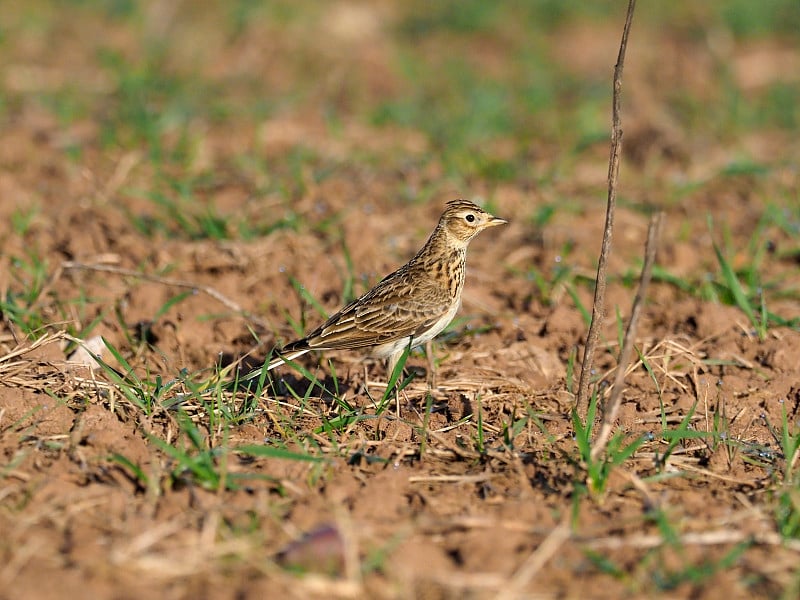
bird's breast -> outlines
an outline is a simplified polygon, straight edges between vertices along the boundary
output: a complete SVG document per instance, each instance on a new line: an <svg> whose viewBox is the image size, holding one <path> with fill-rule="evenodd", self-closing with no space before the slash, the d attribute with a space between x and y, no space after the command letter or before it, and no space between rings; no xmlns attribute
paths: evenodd
<svg viewBox="0 0 800 600"><path fill-rule="evenodd" d="M435 281L441 289L446 290L451 299L456 300L460 295L464 284L465 274L465 248L443 248L438 252L429 254L421 264L425 275Z"/></svg>
<svg viewBox="0 0 800 600"><path fill-rule="evenodd" d="M451 252L445 263L445 272L447 288L451 297L455 299L459 297L464 284L465 276L465 251L458 249Z"/></svg>

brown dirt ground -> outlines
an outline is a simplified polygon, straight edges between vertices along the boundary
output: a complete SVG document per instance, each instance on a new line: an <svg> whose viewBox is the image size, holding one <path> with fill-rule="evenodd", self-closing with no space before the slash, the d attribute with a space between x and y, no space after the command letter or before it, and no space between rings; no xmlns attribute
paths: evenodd
<svg viewBox="0 0 800 600"><path fill-rule="evenodd" d="M668 591L674 597L770 597L796 579L797 549L778 545L768 497L780 460L750 456L742 448L773 455L779 449L768 424L800 417L800 332L775 327L760 341L739 310L689 297L666 284L654 284L640 325L638 346L653 366L658 387L639 363L630 369L619 424L627 432L658 432L661 402L673 426L696 404L693 428L710 431L716 414L728 418L729 436L744 443L736 450L692 440L682 442L663 472L681 476L641 482L659 471L652 458L665 444L655 439L613 475L603 499L574 502L576 472L565 368L571 352L582 345L586 326L568 294L555 292L547 305L523 273L531 264L546 271L567 242L574 243L574 269L591 277L605 209L595 192L604 186L606 146L581 156L582 165L556 192L576 197L577 210L559 213L543 232L530 225L531 205L556 198L504 183L493 190L494 205L510 223L473 241L463 307L470 329L434 346L440 368L424 455L418 427L427 384L412 382L401 422L390 418L361 422L340 439L310 435L331 459L320 465L278 459L230 460L229 471L268 474L238 491L213 492L187 485L142 487L107 457L122 453L160 483L171 463L150 441L151 434L175 443L176 417L165 411L145 418L80 368L66 366L62 341L57 335L38 344L21 338L9 322L0 325L0 469L0 598L138 598L375 597L428 598L491 597L504 590L521 596L614 598L647 595L654 589L644 579L656 560L665 578L689 564L719 561L739 543L756 539L732 565ZM128 216L153 208L121 190L145 185L151 174L135 155L105 156L93 145L93 125L65 133L49 115L30 106L6 124L0 155L0 237L3 247L0 292L19 285L9 277L11 258L33 247L49 264L43 310L51 322L99 323L91 334L107 337L143 376L209 369L221 356L264 355L273 345L294 337L284 315L300 318L301 304L287 276L295 275L329 312L340 306L344 260L339 242L319 234L316 226L334 216L363 286L402 263L424 240L445 202L454 195L482 195L486 190L438 187L432 201L414 205L391 199L400 173L342 168L321 182L310 177L291 204L262 197L255 206L247 182L225 181L212 193L216 207L225 213L294 212L306 223L297 231L283 229L251 241L209 241L137 234ZM730 247L745 249L759 210L755 194L797 179L797 171L774 169L766 181L710 175L735 152L715 147L691 165L664 162L696 179L709 174L703 189L670 206L658 262L679 275L713 269L714 255L704 220L690 217L710 213L731 229ZM330 156L343 156L368 141L377 152L417 152L427 143L418 135L346 125L334 140L313 114L289 114L248 132L246 125L205 133L209 163L223 162L231 147L251 148L267 157L298 139ZM648 98L658 97L642 67L631 66L629 85L643 114L633 114L623 179L627 196L657 195L646 157L668 143L678 155L693 155L698 149L669 129L647 132ZM84 268L61 268L65 261L141 271L212 288L257 318L249 321L201 290L172 307L153 324L154 344L136 344L130 333L184 288L156 280ZM333 363L348 401L368 407L364 384L379 394L384 367L344 353L303 361L322 377ZM263 397L256 418L229 431L230 445L285 437L278 415L290 415L292 399ZM619 211L611 273L621 274L640 257L648 219L625 207ZM777 229L769 237L778 249L761 276L798 287L797 264L779 252L795 242ZM531 579L525 570L574 509L573 533ZM10 230L10 214L37 198L46 204L23 237ZM548 433L546 437L529 419L511 451L502 447L502 428L533 409ZM311 398L311 413L293 421L309 432L337 410L328 400ZM796 152L798 140L769 134L740 142L745 146ZM658 508L688 541L677 547L659 545ZM65 134L88 141L81 163L64 162L60 144ZM611 350L598 356L597 374L612 376L615 324L608 323L603 336ZM316 566L302 578L278 565L275 553L286 548L295 561ZM626 314L634 291L614 282L607 303ZM601 572L587 553L605 555L628 574L617 578ZM481 406L489 453L475 452L476 412ZM788 318L800 312L794 300L777 300L769 309ZM438 177L434 170L406 175L421 185ZM47 299L78 297L67 313ZM593 70L582 52L571 68ZM210 439L221 444L221 433L200 422ZM357 566L372 559L380 566L361 575ZM334 575L314 574L327 559ZM580 298L589 307L591 294L581 285ZM372 74L376 87L382 75L379 63ZM425 357L414 355L411 364L425 366ZM315 531L313 543L296 543ZM307 308L309 326L317 315Z"/></svg>

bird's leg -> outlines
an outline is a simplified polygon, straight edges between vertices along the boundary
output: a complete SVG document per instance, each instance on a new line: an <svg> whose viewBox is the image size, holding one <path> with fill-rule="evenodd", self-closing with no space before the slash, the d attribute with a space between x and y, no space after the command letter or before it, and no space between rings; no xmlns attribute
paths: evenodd
<svg viewBox="0 0 800 600"><path fill-rule="evenodd" d="M368 368L366 364L366 363L363 364L364 374L364 382L363 387L365 392L369 397L369 387L368 389L369 377Z"/></svg>
<svg viewBox="0 0 800 600"><path fill-rule="evenodd" d="M435 358L433 352L432 340L428 340L425 345L425 350L428 366L428 372L427 377L429 388L432 390L437 387Z"/></svg>

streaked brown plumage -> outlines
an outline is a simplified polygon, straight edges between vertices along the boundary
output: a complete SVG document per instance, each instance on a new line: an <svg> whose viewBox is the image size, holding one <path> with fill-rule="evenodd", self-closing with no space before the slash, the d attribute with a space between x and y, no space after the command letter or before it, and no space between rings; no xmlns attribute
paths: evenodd
<svg viewBox="0 0 800 600"><path fill-rule="evenodd" d="M419 346L431 340L450 323L459 309L465 277L466 252L469 242L483 229L508 222L490 214L471 202L460 199L448 202L439 222L426 243L409 262L383 279L372 289L343 308L303 338L286 345L268 366L270 370L313 350L365 350L373 357L388 359L389 376L408 345Z"/></svg>

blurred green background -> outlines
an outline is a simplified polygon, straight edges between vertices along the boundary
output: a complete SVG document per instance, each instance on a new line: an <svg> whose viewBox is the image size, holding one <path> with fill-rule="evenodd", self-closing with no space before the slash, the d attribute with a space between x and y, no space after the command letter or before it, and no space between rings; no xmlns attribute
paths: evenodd
<svg viewBox="0 0 800 600"><path fill-rule="evenodd" d="M543 154L556 153L563 159L608 136L610 81L626 2L563 3L555 1L492 3L475 0L428 2L317 2L313 1L153 2L75 0L55 2L5 1L0 9L0 122L7 124L32 107L53 114L63 129L90 120L92 132L64 140L64 150L78 159L88 143L104 151L142 147L154 163L192 161L200 136L215 128L251 129L262 121L291 113L322 118L334 137L343 123L353 120L370 128L400 127L421 133L429 145L414 161L441 160L445 171L467 179L512 180L546 177L552 169L552 158L537 166ZM683 133L729 142L752 130L797 130L800 90L797 49L800 36L800 4L795 0L723 1L692 3L639 2L628 58L630 86L651 85L660 116ZM347 161L370 161L370 152L355 153ZM253 151L253 140L239 149L244 156Z"/></svg>

